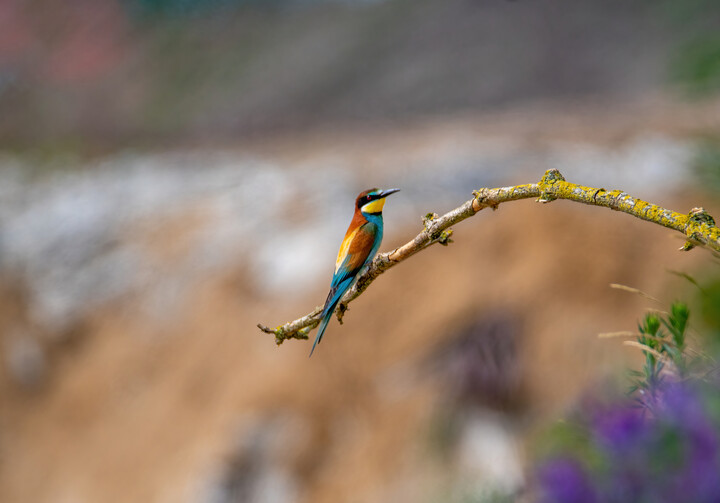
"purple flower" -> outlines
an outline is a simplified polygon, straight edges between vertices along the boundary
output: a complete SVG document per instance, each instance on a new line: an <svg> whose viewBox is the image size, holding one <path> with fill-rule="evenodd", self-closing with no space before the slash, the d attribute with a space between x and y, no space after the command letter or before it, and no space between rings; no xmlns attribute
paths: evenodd
<svg viewBox="0 0 720 503"><path fill-rule="evenodd" d="M686 384L669 382L658 388L650 405L657 415L664 420L679 424L686 423L692 424L697 422L706 420L706 414L702 403L695 389Z"/></svg>
<svg viewBox="0 0 720 503"><path fill-rule="evenodd" d="M540 502L545 503L594 503L598 500L594 489L585 471L578 462L569 458L556 458L544 464L539 471L538 476L541 492Z"/></svg>
<svg viewBox="0 0 720 503"><path fill-rule="evenodd" d="M668 482L669 492L675 494L684 501L699 502L720 502L720 443L716 426L712 424L699 394L692 388L686 385L676 383L665 387L658 398L659 404L657 419L661 426L675 433L679 447L679 465L674 476Z"/></svg>
<svg viewBox="0 0 720 503"><path fill-rule="evenodd" d="M688 384L666 382L654 390L651 400L644 402L644 407L634 406L626 400L586 408L580 422L581 426L590 426L574 430L580 432L571 451L565 451L542 466L538 478L543 503L609 502L616 503L652 502L657 503L720 503L720 427L709 413L708 396Z"/></svg>
<svg viewBox="0 0 720 503"><path fill-rule="evenodd" d="M627 453L637 448L647 437L646 422L643 409L623 403L612 407L605 407L595 413L592 419L592 427L596 442L603 449L616 454Z"/></svg>

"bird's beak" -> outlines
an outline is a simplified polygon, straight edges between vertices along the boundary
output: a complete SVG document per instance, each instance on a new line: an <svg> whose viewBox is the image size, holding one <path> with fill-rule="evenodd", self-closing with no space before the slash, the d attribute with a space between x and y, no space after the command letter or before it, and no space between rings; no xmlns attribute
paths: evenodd
<svg viewBox="0 0 720 503"><path fill-rule="evenodd" d="M382 191L380 195L381 198L384 198L390 195L400 191L400 189L396 188L392 188L394 189L390 189Z"/></svg>

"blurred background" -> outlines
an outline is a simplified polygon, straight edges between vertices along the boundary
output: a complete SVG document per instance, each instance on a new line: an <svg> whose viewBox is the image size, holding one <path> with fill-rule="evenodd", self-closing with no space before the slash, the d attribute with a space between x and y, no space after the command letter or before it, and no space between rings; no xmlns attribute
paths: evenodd
<svg viewBox="0 0 720 503"><path fill-rule="evenodd" d="M681 254L682 235L616 212L560 201L545 206L524 200L485 211L456 227L452 246L431 248L385 274L351 306L342 327L334 321L311 360L307 341L289 341L278 348L255 324L275 326L302 316L323 302L356 194L369 187L400 187L385 207L385 251L406 243L420 231L422 214L447 212L471 198L472 189L535 182L550 168L558 168L570 181L629 193L683 213L698 205L720 218L720 7L712 0L673 1L573 0L127 0L1 0L0 5L0 500L4 502L444 502L527 501L532 445L546 426L564 416L588 390L615 386L642 353L597 333L634 329L648 307L660 309L679 297L689 303L698 346L717 316L717 304L697 292L720 291L719 261L704 249ZM660 299L660 303L608 287L611 282L629 285Z"/></svg>

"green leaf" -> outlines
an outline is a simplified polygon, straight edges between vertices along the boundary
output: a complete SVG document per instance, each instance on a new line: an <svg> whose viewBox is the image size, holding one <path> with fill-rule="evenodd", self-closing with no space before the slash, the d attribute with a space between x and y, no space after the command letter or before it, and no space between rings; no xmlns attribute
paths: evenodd
<svg viewBox="0 0 720 503"><path fill-rule="evenodd" d="M639 331L642 333L655 336L659 330L661 322L657 314L655 313L649 313L645 315L644 323L639 326Z"/></svg>

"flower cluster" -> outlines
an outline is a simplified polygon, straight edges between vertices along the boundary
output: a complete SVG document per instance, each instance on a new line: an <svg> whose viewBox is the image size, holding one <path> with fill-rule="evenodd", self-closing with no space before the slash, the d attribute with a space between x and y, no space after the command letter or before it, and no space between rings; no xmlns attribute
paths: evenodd
<svg viewBox="0 0 720 503"><path fill-rule="evenodd" d="M624 401L594 407L585 413L576 426L578 434L575 447L554 455L544 462L538 470L538 483L541 494L540 501L550 503L663 503L703 503L720 502L720 425L716 417L712 417L710 410L720 404L716 398L706 396L698 390L686 384L666 384L658 391L651 404L640 406L636 402Z"/></svg>
<svg viewBox="0 0 720 503"><path fill-rule="evenodd" d="M662 364L681 367L682 334L688 316L684 316L680 337L666 338L656 330L660 323L649 323L654 332L651 336L640 326L645 341L653 340L655 349L646 361L642 382L637 382L630 397L585 406L576 419L563 423L553 436L554 450L538 467L536 475L539 502L550 503L720 503L720 388L706 381L678 375L664 376L659 371ZM668 329L673 330L673 319L665 319ZM663 349L672 342L675 353Z"/></svg>

